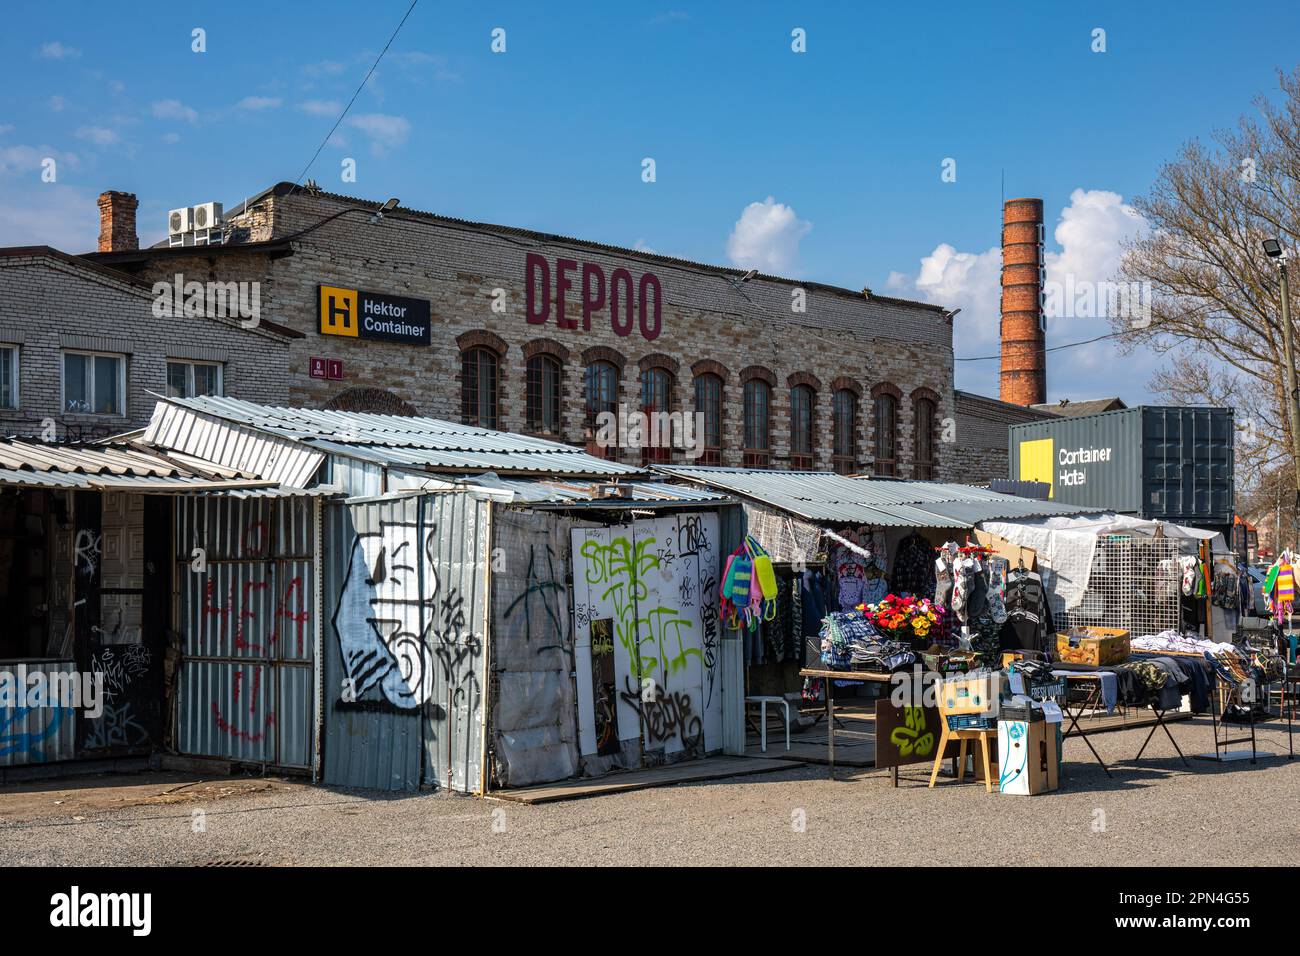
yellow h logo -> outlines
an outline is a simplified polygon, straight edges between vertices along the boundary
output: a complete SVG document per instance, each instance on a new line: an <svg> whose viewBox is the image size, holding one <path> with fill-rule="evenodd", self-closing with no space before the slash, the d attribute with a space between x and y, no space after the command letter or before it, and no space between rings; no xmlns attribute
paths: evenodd
<svg viewBox="0 0 1300 956"><path fill-rule="evenodd" d="M1021 442L1019 450L1019 480L1045 482L1049 484L1049 498L1054 497L1054 443L1052 438Z"/></svg>
<svg viewBox="0 0 1300 956"><path fill-rule="evenodd" d="M359 333L358 298L357 290L326 286L322 285L320 289L319 304L320 333L324 335L335 335L357 337Z"/></svg>

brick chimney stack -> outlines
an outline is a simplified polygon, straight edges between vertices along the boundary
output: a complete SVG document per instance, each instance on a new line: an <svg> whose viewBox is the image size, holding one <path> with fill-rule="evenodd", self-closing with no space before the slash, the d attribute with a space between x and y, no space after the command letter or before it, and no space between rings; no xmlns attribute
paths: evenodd
<svg viewBox="0 0 1300 956"><path fill-rule="evenodd" d="M139 203L136 195L118 191L105 191L98 197L98 204L100 215L100 232L98 242L98 251L105 252L135 250L140 248L136 230L136 211Z"/></svg>
<svg viewBox="0 0 1300 956"><path fill-rule="evenodd" d="M1001 363L1000 396L1002 401L1024 406L1046 403L1046 375L1045 332L1042 309L1043 263L1043 203L1042 199L1020 198L1005 201L1002 234L1001 305Z"/></svg>

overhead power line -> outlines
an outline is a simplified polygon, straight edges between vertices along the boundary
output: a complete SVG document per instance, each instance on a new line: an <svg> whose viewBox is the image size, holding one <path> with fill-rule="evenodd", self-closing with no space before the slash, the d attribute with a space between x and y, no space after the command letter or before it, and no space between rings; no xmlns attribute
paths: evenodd
<svg viewBox="0 0 1300 956"><path fill-rule="evenodd" d="M304 168L295 181L295 185L299 185L318 157L320 153L338 128L359 95L420 0L412 0L410 6L351 98L348 102L330 130L317 148L311 159Z"/></svg>
<svg viewBox="0 0 1300 956"><path fill-rule="evenodd" d="M1044 349L1045 352L1052 352L1080 346L1118 337L1121 333L1113 332L1086 340L1054 346ZM1001 359L1001 354L987 356L969 357L954 358L955 362L969 362Z"/></svg>

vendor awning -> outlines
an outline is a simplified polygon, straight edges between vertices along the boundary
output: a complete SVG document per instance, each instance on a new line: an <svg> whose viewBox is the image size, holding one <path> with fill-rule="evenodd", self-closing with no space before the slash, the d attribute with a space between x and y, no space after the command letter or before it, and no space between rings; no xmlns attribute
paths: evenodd
<svg viewBox="0 0 1300 956"><path fill-rule="evenodd" d="M971 528L979 521L1054 515L1074 515L1089 509L1017 497L961 484L849 477L829 472L777 471L699 466L665 466L656 466L656 470L677 479L698 483L752 500L815 522L867 525L875 527L936 528L940 529Z"/></svg>
<svg viewBox="0 0 1300 956"><path fill-rule="evenodd" d="M0 487L134 491L142 493L183 493L238 489L257 489L273 487L273 483L181 453L164 454L132 442L81 444L47 444L17 440L0 440Z"/></svg>

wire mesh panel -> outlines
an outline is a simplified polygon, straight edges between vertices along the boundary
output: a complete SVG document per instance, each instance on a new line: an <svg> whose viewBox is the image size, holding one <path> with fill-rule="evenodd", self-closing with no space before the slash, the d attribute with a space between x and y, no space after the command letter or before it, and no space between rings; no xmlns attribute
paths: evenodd
<svg viewBox="0 0 1300 956"><path fill-rule="evenodd" d="M1078 607L1066 611L1063 601L1052 594L1052 610L1059 627L1102 626L1127 629L1134 638L1180 627L1180 554L1178 542L1172 539L1108 535L1098 539L1094 553L1088 586Z"/></svg>

